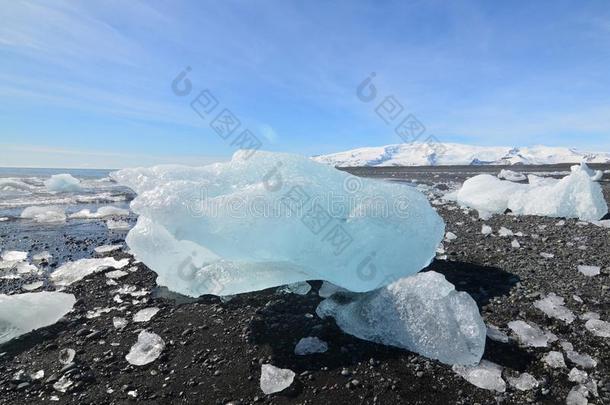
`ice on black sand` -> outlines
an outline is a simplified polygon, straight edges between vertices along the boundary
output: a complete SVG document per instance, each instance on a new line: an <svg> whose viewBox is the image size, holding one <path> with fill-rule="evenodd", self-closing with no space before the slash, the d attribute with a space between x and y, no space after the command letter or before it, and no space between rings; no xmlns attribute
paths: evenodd
<svg viewBox="0 0 610 405"><path fill-rule="evenodd" d="M290 386L294 382L295 373L289 369L281 369L269 364L263 364L261 368L260 387L263 392L268 395L282 391Z"/></svg>
<svg viewBox="0 0 610 405"><path fill-rule="evenodd" d="M131 365L142 366L151 363L157 359L165 348L165 342L160 336L154 333L144 330L139 333L137 341L131 348L125 358Z"/></svg>

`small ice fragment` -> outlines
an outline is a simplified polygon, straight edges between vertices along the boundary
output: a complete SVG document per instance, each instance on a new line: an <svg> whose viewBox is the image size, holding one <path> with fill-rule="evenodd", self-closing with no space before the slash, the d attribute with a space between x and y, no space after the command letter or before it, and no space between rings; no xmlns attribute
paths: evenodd
<svg viewBox="0 0 610 405"><path fill-rule="evenodd" d="M27 258L28 253L27 252L19 251L6 251L2 253L1 258L5 261L12 261L16 262L25 261Z"/></svg>
<svg viewBox="0 0 610 405"><path fill-rule="evenodd" d="M501 227L498 232L499 236L502 237L506 237L513 236L513 232L509 229L504 227Z"/></svg>
<svg viewBox="0 0 610 405"><path fill-rule="evenodd" d="M127 395L133 398L136 398L138 394L137 390L131 390L127 392Z"/></svg>
<svg viewBox="0 0 610 405"><path fill-rule="evenodd" d="M133 321L136 322L149 322L152 317L158 313L160 309L156 307L151 307L149 308L145 308L138 311L133 317Z"/></svg>
<svg viewBox="0 0 610 405"><path fill-rule="evenodd" d="M110 230L129 230L130 226L128 222L121 220L112 220L110 219L106 221L107 228Z"/></svg>
<svg viewBox="0 0 610 405"><path fill-rule="evenodd" d="M563 354L561 352L555 351L551 351L545 355L542 360L546 364L550 367L553 368L565 368L566 366Z"/></svg>
<svg viewBox="0 0 610 405"><path fill-rule="evenodd" d="M18 274L38 273L38 269L35 265L29 264L31 263L19 262L21 263L17 263L16 268Z"/></svg>
<svg viewBox="0 0 610 405"><path fill-rule="evenodd" d="M63 174L59 174L53 175L48 179L43 182L45 186L49 192L74 192L82 190L82 188L79 180L75 178L69 174L65 173Z"/></svg>
<svg viewBox="0 0 610 405"><path fill-rule="evenodd" d="M595 312L586 312L580 316L580 318L586 321L586 320L593 319L600 319L600 314Z"/></svg>
<svg viewBox="0 0 610 405"><path fill-rule="evenodd" d="M454 365L452 368L454 372L462 377L470 383L480 388L488 390L494 390L498 392L505 392L506 388L506 384L502 378L502 367L496 364L486 360L482 360L479 364L474 366Z"/></svg>
<svg viewBox="0 0 610 405"><path fill-rule="evenodd" d="M40 262L44 261L49 262L52 257L52 256L48 251L44 251L37 254L33 255L32 260L35 262Z"/></svg>
<svg viewBox="0 0 610 405"><path fill-rule="evenodd" d="M521 246L519 242L516 239L511 242L511 246L516 249L520 248Z"/></svg>
<svg viewBox="0 0 610 405"><path fill-rule="evenodd" d="M554 225L559 227L561 226L564 226L565 224L565 220L561 220L559 221Z"/></svg>
<svg viewBox="0 0 610 405"><path fill-rule="evenodd" d="M100 317L102 313L108 313L117 308L113 307L101 308L97 307L93 310L89 310L86 314L86 318L91 319Z"/></svg>
<svg viewBox="0 0 610 405"><path fill-rule="evenodd" d="M519 320L515 321L508 322L508 327L517 335L519 339L524 345L532 347L547 347L549 342L550 343L557 340L556 336L549 332L545 332L536 325Z"/></svg>
<svg viewBox="0 0 610 405"><path fill-rule="evenodd" d="M590 277L592 277L600 274L600 272L601 268L599 266L579 265L578 267L578 271L584 275Z"/></svg>
<svg viewBox="0 0 610 405"><path fill-rule="evenodd" d="M43 281L34 281L36 282L29 283L22 285L22 289L26 290L27 291L33 291L40 288L44 285Z"/></svg>
<svg viewBox="0 0 610 405"><path fill-rule="evenodd" d="M589 392L587 388L583 385L579 384L571 389L566 399L566 405L588 405L588 400Z"/></svg>
<svg viewBox="0 0 610 405"><path fill-rule="evenodd" d="M69 218L76 219L97 219L104 218L110 216L129 216L129 210L123 209L117 207L111 206L105 206L98 208L97 212L93 213L88 209L84 209L78 212L69 215Z"/></svg>
<svg viewBox="0 0 610 405"><path fill-rule="evenodd" d="M527 176L524 175L524 174L505 169L502 169L498 175L496 176L500 179L508 180L509 181L514 182L518 182L527 180Z"/></svg>
<svg viewBox="0 0 610 405"><path fill-rule="evenodd" d="M295 374L292 370L278 368L269 364L264 364L261 366L260 389L267 395L282 391L290 386L293 382Z"/></svg>
<svg viewBox="0 0 610 405"><path fill-rule="evenodd" d="M18 336L36 329L54 324L61 318L71 310L76 300L74 295L58 292L36 292L32 293L28 293L9 295L0 294L0 344L8 341Z"/></svg>
<svg viewBox="0 0 610 405"><path fill-rule="evenodd" d="M311 285L305 281L301 282L298 282L285 285L278 288L277 291L278 293L289 294L306 295L311 289Z"/></svg>
<svg viewBox="0 0 610 405"><path fill-rule="evenodd" d="M130 273L128 273L122 270L116 270L106 273L105 276L109 279L118 279L126 276Z"/></svg>
<svg viewBox="0 0 610 405"><path fill-rule="evenodd" d="M128 322L125 318L119 317L113 317L113 326L117 329L121 330L125 328L127 326Z"/></svg>
<svg viewBox="0 0 610 405"><path fill-rule="evenodd" d="M76 353L74 349L68 348L64 348L66 349L62 349L59 353L59 362L64 365L66 365L72 363L75 357Z"/></svg>
<svg viewBox="0 0 610 405"><path fill-rule="evenodd" d="M509 339L508 335L501 331L497 326L488 323L487 328L487 336L489 339L503 343L508 343Z"/></svg>
<svg viewBox="0 0 610 405"><path fill-rule="evenodd" d="M549 259L554 258L554 254L543 252L542 253L541 251L540 256L546 259Z"/></svg>
<svg viewBox="0 0 610 405"><path fill-rule="evenodd" d="M72 262L68 262L62 265L52 273L50 277L56 285L69 285L90 275L110 268L120 269L128 265L130 260L126 258L118 261L111 257L105 257L107 258L95 259L82 259Z"/></svg>
<svg viewBox="0 0 610 405"><path fill-rule="evenodd" d="M569 381L578 383L583 384L588 380L588 373L584 371L582 371L574 367L575 368L572 368L568 375L568 377Z"/></svg>
<svg viewBox="0 0 610 405"><path fill-rule="evenodd" d="M491 227L487 225L483 225L481 231L482 234L485 235L490 235L493 231Z"/></svg>
<svg viewBox="0 0 610 405"><path fill-rule="evenodd" d="M344 289L333 284L327 281L323 281L323 282L318 292L318 295L323 298L327 298L338 292L346 292L349 290Z"/></svg>
<svg viewBox="0 0 610 405"><path fill-rule="evenodd" d="M488 211L483 210L479 210L477 211L479 219L484 220L489 220L493 215L493 213Z"/></svg>
<svg viewBox="0 0 610 405"><path fill-rule="evenodd" d="M73 381L69 379L66 375L63 375L60 379L53 384L53 388L57 391L64 393L73 385Z"/></svg>
<svg viewBox="0 0 610 405"><path fill-rule="evenodd" d="M527 391L532 389L538 387L539 383L531 374L527 373L522 373L519 377L515 378L515 377L508 376L507 379L510 385L517 389L521 391Z"/></svg>
<svg viewBox="0 0 610 405"><path fill-rule="evenodd" d="M447 232L445 235L445 241L448 242L452 241L457 239L457 235L452 232Z"/></svg>
<svg viewBox="0 0 610 405"><path fill-rule="evenodd" d="M535 301L533 305L537 308L543 312L548 316L554 318L559 319L569 324L573 322L575 318L574 314L568 309L564 305L564 299L560 297L553 293L549 293L547 296L539 300Z"/></svg>
<svg viewBox="0 0 610 405"><path fill-rule="evenodd" d="M63 222L67 219L63 208L58 207L38 206L31 206L33 207L28 207L23 210L20 217L26 219L30 219L36 222L41 223L50 223Z"/></svg>
<svg viewBox="0 0 610 405"><path fill-rule="evenodd" d="M165 343L161 337L154 333L143 330L139 333L137 342L131 347L130 351L125 357L128 362L133 365L140 366L148 364L157 359L165 347Z"/></svg>
<svg viewBox="0 0 610 405"><path fill-rule="evenodd" d="M104 245L94 248L94 252L101 254L113 252L117 250L119 250L123 248L123 244L118 244L114 245Z"/></svg>
<svg viewBox="0 0 610 405"><path fill-rule="evenodd" d="M582 298L577 295L573 295L572 298L576 301L580 303L584 303L583 302Z"/></svg>
<svg viewBox="0 0 610 405"><path fill-rule="evenodd" d="M44 370L41 369L30 375L30 378L33 380L39 380L43 378L44 378L45 372L44 374Z"/></svg>
<svg viewBox="0 0 610 405"><path fill-rule="evenodd" d="M325 353L328 349L328 344L316 337L306 337L301 339L300 339L295 348L294 351L296 355L306 355L316 353Z"/></svg>
<svg viewBox="0 0 610 405"><path fill-rule="evenodd" d="M581 354L575 351L571 350L567 350L566 353L567 358L573 363L586 369L591 369L597 367L597 360L586 354Z"/></svg>
<svg viewBox="0 0 610 405"><path fill-rule="evenodd" d="M596 336L601 337L610 338L610 323L597 319L591 319L585 322L585 326L590 332Z"/></svg>

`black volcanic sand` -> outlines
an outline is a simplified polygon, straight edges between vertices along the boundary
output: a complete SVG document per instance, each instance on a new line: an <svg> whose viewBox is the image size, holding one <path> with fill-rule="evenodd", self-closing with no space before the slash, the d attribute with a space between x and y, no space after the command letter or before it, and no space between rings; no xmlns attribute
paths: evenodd
<svg viewBox="0 0 610 405"><path fill-rule="evenodd" d="M55 325L26 334L0 347L0 404L48 403L54 395L59 403L95 404L152 403L224 404L229 403L334 404L522 404L526 403L563 404L574 383L566 377L573 365L566 357L567 369L548 369L541 358L551 350L562 351L558 340L548 348L523 348L514 337L508 344L487 340L484 358L505 367L504 375L528 372L540 380L540 387L524 392L508 386L505 394L479 389L455 374L451 367L407 351L367 342L341 332L332 320L320 320L315 314L320 282L312 282L313 288L308 295L278 294L275 289L240 295L225 303L212 295L190 300L156 287L154 274L142 264L131 264L132 270L113 287L102 272L67 287L78 299L73 311ZM588 373L598 382L599 398L589 397L589 404L610 404L610 339L591 335L580 318L569 324L548 317L533 306L533 302L551 292L565 298L566 306L577 316L589 311L598 312L603 320L610 320L610 230L568 219L563 226L556 226L559 219L526 216L496 215L483 222L474 211L465 212L452 204L435 206L457 239L445 245L447 260L436 260L427 268L441 273L458 288L473 295L485 321L510 334L507 323L516 319L535 323L574 345L575 351L596 357L599 365ZM13 221L0 225L2 246L37 252L49 246L57 261L48 265L52 269L65 260L89 256L94 246L121 241L125 233L110 233L97 223L68 225L54 231L42 227L27 229ZM131 366L124 358L143 327L160 335L167 344L162 356L147 366ZM297 372L293 386L280 393L266 396L259 388L260 368L265 362ZM317 336L330 344L328 352L298 357L292 352L300 337ZM115 290L126 283L152 292L144 297L122 296L125 301L122 305L113 300ZM132 323L131 317L138 309L156 306L161 310L147 323ZM65 368L58 360L60 350L67 348L76 350L75 364ZM64 374L75 382L65 394L55 391L52 384ZM577 271L578 264L600 265L602 274L587 278ZM22 369L28 374L44 369L43 380L15 379L14 374ZM108 312L88 320L87 311L127 305L127 310ZM114 316L124 317L131 322L120 332L111 325ZM452 176L431 174L421 181L438 184ZM501 237L496 233L501 225L524 237ZM16 290L19 286L4 279L1 283L5 291ZM485 237L481 232L483 223L493 227L494 234ZM511 248L511 240L517 239L522 248ZM610 191L608 182L603 184L608 202ZM541 252L555 254L551 259L542 258ZM131 257L120 251L115 258Z"/></svg>

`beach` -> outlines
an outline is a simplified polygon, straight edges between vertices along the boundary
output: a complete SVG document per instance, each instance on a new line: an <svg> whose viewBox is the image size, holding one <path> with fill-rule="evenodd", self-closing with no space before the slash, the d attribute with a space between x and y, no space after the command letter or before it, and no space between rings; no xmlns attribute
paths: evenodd
<svg viewBox="0 0 610 405"><path fill-rule="evenodd" d="M65 262L94 257L111 257L130 260L120 277L108 277L109 270L101 271L62 288L76 297L75 308L55 324L15 338L0 347L0 403L156 403L218 404L287 403L320 404L330 403L481 404L565 403L570 392L577 384L568 377L573 367L586 370L598 393L587 398L590 404L610 403L610 339L593 334L585 325L588 319L610 320L610 229L599 224L571 219L499 214L481 220L476 212L442 199L443 195L459 186L465 179L481 172L498 173L500 167L350 168L351 174L399 182L422 191L446 223L446 230L457 237L446 239L433 262L424 270L442 273L459 291L466 291L475 300L487 327L500 332L487 338L483 359L501 366L506 380L528 372L538 384L524 391L508 383L504 391L477 388L455 372L452 367L408 351L362 340L342 332L332 319L321 319L316 315L321 281L311 280L312 289L305 295L286 293L273 288L222 299L214 296L184 297L156 284L156 274L130 254L124 238L137 219L134 214L96 218L71 218L70 214L111 205L125 210L134 195L107 179L107 172L72 174L89 182L82 193L50 196L38 189L40 180L51 173L0 172L4 177L24 181L32 190L0 199L0 231L1 251L26 251L30 256L47 250L53 258L40 264L41 274L0 280L3 294L23 293L23 285L43 281L38 291L58 289L49 276ZM141 330L152 331L163 338L166 348L156 360L144 366L131 365L125 358ZM293 385L278 394L264 395L259 386L262 363L295 371ZM508 323L522 320L556 336L546 347L527 347ZM68 217L64 222L48 223L18 217L28 205L62 206ZM553 294L558 295L575 318L570 322L547 315L536 303ZM298 340L314 335L328 344L327 352L300 356L293 352ZM516 167L509 169L559 178L570 172L569 165ZM147 307L160 309L150 320L134 322L134 314ZM565 364L554 368L545 360L550 352L560 352ZM76 357L66 365L58 360L63 349L73 349ZM610 201L610 174L600 181L606 201ZM578 266L599 266L598 275L585 275ZM98 253L93 249L106 245L122 245L114 251ZM55 384L62 378L71 382L62 393ZM112 319L118 317L128 322L118 329ZM129 225L110 229L108 221L121 222ZM580 359L572 353L589 356L596 364ZM45 371L42 378L29 377L40 370ZM591 165L605 171L610 165ZM481 232L484 225L491 227L491 232Z"/></svg>

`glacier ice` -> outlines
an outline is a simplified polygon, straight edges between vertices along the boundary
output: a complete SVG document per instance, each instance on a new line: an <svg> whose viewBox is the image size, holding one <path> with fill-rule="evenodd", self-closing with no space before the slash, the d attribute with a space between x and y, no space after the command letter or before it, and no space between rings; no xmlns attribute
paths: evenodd
<svg viewBox="0 0 610 405"><path fill-rule="evenodd" d="M157 283L182 294L196 296L204 294L231 295L309 280L327 280L340 287L359 292L369 291L421 270L434 258L436 248L444 235L444 223L420 191L400 184L356 177L306 158L294 155L258 151L254 154L237 152L230 161L197 168L181 166L162 166L121 170L111 174L113 179L138 193L130 207L139 217L136 225L127 235L127 243L136 257L158 274Z"/></svg>
<svg viewBox="0 0 610 405"><path fill-rule="evenodd" d="M507 335L503 332L496 326L491 324L488 324L486 334L489 339L499 342L504 343L508 343L509 341L509 336Z"/></svg>
<svg viewBox="0 0 610 405"><path fill-rule="evenodd" d="M298 282L279 287L277 292L281 294L288 294L307 295L311 289L311 285L306 282Z"/></svg>
<svg viewBox="0 0 610 405"><path fill-rule="evenodd" d="M130 224L126 221L120 220L116 220L108 219L106 222L107 228L110 230L118 230L116 231L129 230L130 228Z"/></svg>
<svg viewBox="0 0 610 405"><path fill-rule="evenodd" d="M134 322L146 322L150 321L150 319L159 312L160 308L155 307L151 307L149 308L145 308L138 311L138 312L134 314L133 319Z"/></svg>
<svg viewBox="0 0 610 405"><path fill-rule="evenodd" d="M547 296L539 300L535 301L533 305L538 309L545 313L548 316L554 318L559 319L569 324L573 322L575 318L574 313L564 306L565 302L563 298L553 293L549 293Z"/></svg>
<svg viewBox="0 0 610 405"><path fill-rule="evenodd" d="M94 248L94 251L99 254L103 254L113 252L117 250L119 250L123 248L123 244L117 244L115 245L104 245Z"/></svg>
<svg viewBox="0 0 610 405"><path fill-rule="evenodd" d="M508 376L507 379L510 385L521 391L527 391L532 389L538 387L539 383L531 374L527 373L519 374L519 377L514 377Z"/></svg>
<svg viewBox="0 0 610 405"><path fill-rule="evenodd" d="M508 323L508 327L517 335L522 344L532 347L547 347L549 343L551 343L557 340L556 336L550 332L544 332L541 328L534 324L531 324L521 320L513 321Z"/></svg>
<svg viewBox="0 0 610 405"><path fill-rule="evenodd" d="M600 274L601 268L598 266L582 265L578 265L577 267L579 272L584 275L590 277L592 277Z"/></svg>
<svg viewBox="0 0 610 405"><path fill-rule="evenodd" d="M19 262L27 260L28 253L23 251L4 251L0 257L1 257L3 261L10 262Z"/></svg>
<svg viewBox="0 0 610 405"><path fill-rule="evenodd" d="M316 337L306 337L299 340L299 341L295 347L294 351L296 355L305 355L317 353L325 353L328 349L328 344Z"/></svg>
<svg viewBox="0 0 610 405"><path fill-rule="evenodd" d="M600 185L594 182L589 175L587 166L583 163L579 166L575 166L569 175L561 179L543 179L529 176L529 184L522 184L500 180L492 175L484 174L475 176L465 181L457 193L457 203L482 211L497 213L502 213L509 209L514 213L520 215L535 215L555 217L578 218L582 220L600 220L608 211L608 207L603 195Z"/></svg>
<svg viewBox="0 0 610 405"><path fill-rule="evenodd" d="M326 281L324 281L318 291L318 295L323 298L327 298L338 292L348 292L348 290L344 289Z"/></svg>
<svg viewBox="0 0 610 405"><path fill-rule="evenodd" d="M49 192L76 192L82 190L82 187L79 180L75 178L71 175L66 173L67 174L61 174L53 175L48 179L43 182L45 186Z"/></svg>
<svg viewBox="0 0 610 405"><path fill-rule="evenodd" d="M289 369L281 369L269 364L263 364L261 367L260 388L267 395L282 391L290 386L293 382L296 373Z"/></svg>
<svg viewBox="0 0 610 405"><path fill-rule="evenodd" d="M130 364L138 366L142 366L152 362L158 358L165 348L165 342L160 336L152 332L142 330L139 334L136 343L131 347L129 352L125 357Z"/></svg>
<svg viewBox="0 0 610 405"><path fill-rule="evenodd" d="M71 294L67 294L59 292L37 292L12 295L0 294L0 344L8 341L18 336L36 329L56 323L62 317L70 311L76 301L75 297Z"/></svg>
<svg viewBox="0 0 610 405"><path fill-rule="evenodd" d="M24 209L21 214L21 218L27 219L31 219L36 222L43 223L63 222L67 219L64 211L62 208L58 207L31 206Z"/></svg>
<svg viewBox="0 0 610 405"><path fill-rule="evenodd" d="M73 349L69 348L65 348L59 351L59 361L62 365L66 365L71 363L73 362L76 355L76 351Z"/></svg>
<svg viewBox="0 0 610 405"><path fill-rule="evenodd" d="M441 274L430 271L401 279L383 288L368 293L351 294L351 302L346 300L349 295L343 295L337 300L337 294L321 302L316 311L320 317L334 317L338 326L344 331L362 339L407 349L448 364L476 364L481 360L485 345L486 329L475 302L467 293L457 291Z"/></svg>
<svg viewBox="0 0 610 405"><path fill-rule="evenodd" d="M542 359L545 364L552 368L565 368L566 366L563 354L561 352L555 351L550 351Z"/></svg>
<svg viewBox="0 0 610 405"><path fill-rule="evenodd" d="M107 258L95 259L82 259L72 262L68 262L62 265L51 274L50 278L57 286L69 285L90 275L110 268L121 269L129 264L129 259L125 259L117 260L111 257L105 257Z"/></svg>
<svg viewBox="0 0 610 405"><path fill-rule="evenodd" d="M502 179L514 182L518 182L527 180L527 178L524 174L505 169L502 169L498 175L497 178Z"/></svg>
<svg viewBox="0 0 610 405"><path fill-rule="evenodd" d="M483 225L481 231L482 234L485 235L490 235L493 231L491 227L487 225Z"/></svg>
<svg viewBox="0 0 610 405"><path fill-rule="evenodd" d="M594 335L600 337L610 338L610 323L602 320L596 319L588 319L585 324L585 328L590 331Z"/></svg>
<svg viewBox="0 0 610 405"><path fill-rule="evenodd" d="M453 365L453 371L470 383L480 388L488 390L493 390L499 392L505 392L506 388L506 384L502 377L502 367L492 362L485 360L481 360L479 364L475 365L461 365L457 364Z"/></svg>
<svg viewBox="0 0 610 405"><path fill-rule="evenodd" d="M112 216L129 216L129 210L123 209L117 207L111 206L104 206L99 208L98 208L96 212L92 212L88 209L84 209L75 213L69 215L69 218L74 219L98 219L107 217Z"/></svg>

